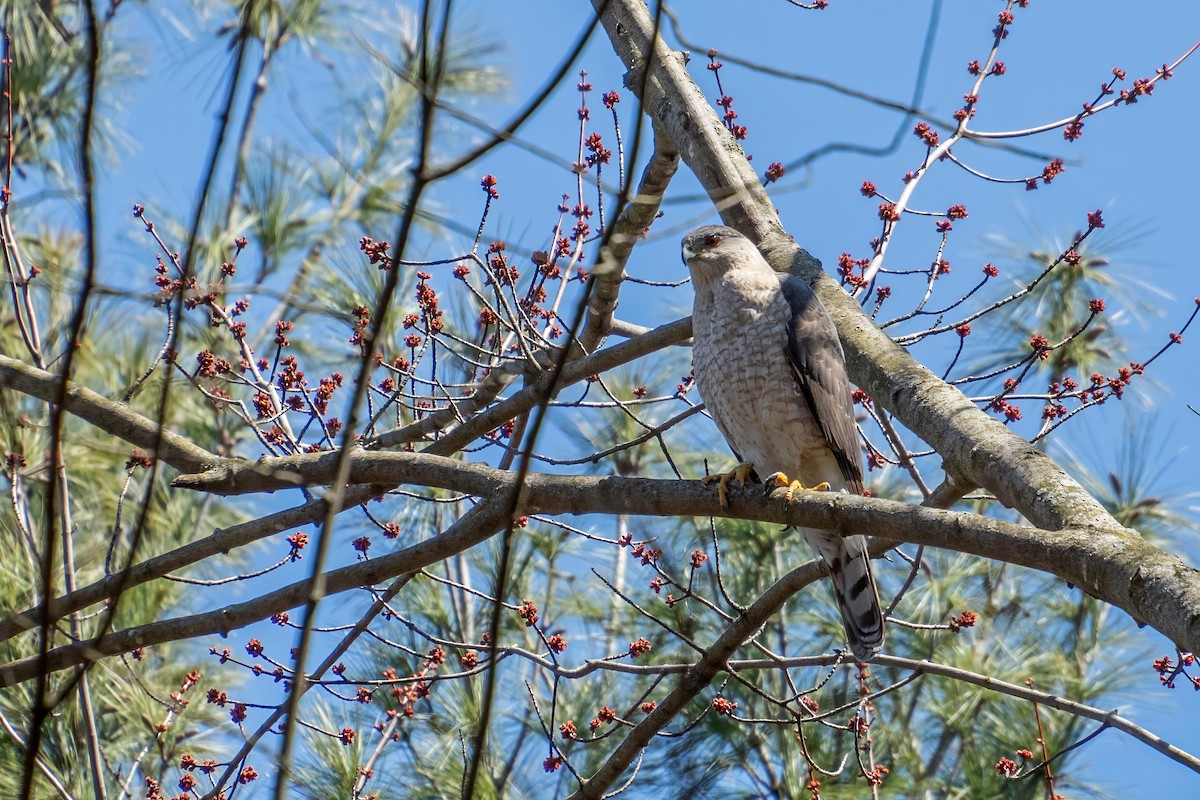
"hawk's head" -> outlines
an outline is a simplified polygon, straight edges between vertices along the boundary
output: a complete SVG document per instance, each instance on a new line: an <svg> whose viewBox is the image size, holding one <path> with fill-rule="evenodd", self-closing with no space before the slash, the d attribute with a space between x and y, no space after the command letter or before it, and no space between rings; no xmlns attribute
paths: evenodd
<svg viewBox="0 0 1200 800"><path fill-rule="evenodd" d="M736 269L765 270L769 272L771 268L750 240L733 228L719 225L709 225L697 228L685 235L682 240L682 255L694 281L710 280Z"/></svg>

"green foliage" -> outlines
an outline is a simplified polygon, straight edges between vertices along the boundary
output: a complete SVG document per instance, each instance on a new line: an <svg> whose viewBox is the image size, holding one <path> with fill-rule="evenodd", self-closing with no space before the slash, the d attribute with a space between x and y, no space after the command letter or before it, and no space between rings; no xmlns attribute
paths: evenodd
<svg viewBox="0 0 1200 800"><path fill-rule="evenodd" d="M1004 308L1001 321L990 329L987 344L977 350L978 364L992 366L1019 361L1030 354L1029 336L1041 333L1053 345L1064 344L1033 363L1037 374L1047 382L1071 376L1086 386L1090 373L1108 374L1132 360L1128 334L1130 323L1145 323L1148 318L1158 316L1158 304L1166 296L1161 288L1141 278L1139 265L1120 255L1137 244L1137 233L1110 232L1103 239L1089 238L1076 248L1070 247L1074 238L1051 236L1030 222L1029 234L1037 246L1030 248L1027 242L992 236L993 245L1004 260L1006 280L1001 291L1008 293L1025 287L1053 265L1058 265L1033 286L1027 298ZM1089 301L1098 298L1114 305L1105 313L1093 316L1089 311Z"/></svg>

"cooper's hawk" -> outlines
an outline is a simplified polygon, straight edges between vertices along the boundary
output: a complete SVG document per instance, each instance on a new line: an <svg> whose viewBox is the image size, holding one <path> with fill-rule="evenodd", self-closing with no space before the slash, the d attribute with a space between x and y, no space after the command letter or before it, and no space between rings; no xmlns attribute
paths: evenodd
<svg viewBox="0 0 1200 800"><path fill-rule="evenodd" d="M683 257L690 271L695 294L693 318L693 364L697 385L712 418L743 465L721 477L720 496L725 503L725 485L733 476L745 482L751 464L761 476L770 476L794 488L821 488L857 494L863 493L863 473L844 356L832 319L806 283L798 277L776 273L749 239L730 227L704 225L682 239ZM870 660L883 645L883 620L864 536L842 537L823 530L800 528L800 532L828 566L852 654L860 661Z"/></svg>

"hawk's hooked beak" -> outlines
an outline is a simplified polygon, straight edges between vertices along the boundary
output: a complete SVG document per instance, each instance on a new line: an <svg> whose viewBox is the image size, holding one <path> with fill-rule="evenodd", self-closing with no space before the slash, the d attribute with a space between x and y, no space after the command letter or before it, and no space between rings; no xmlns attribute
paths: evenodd
<svg viewBox="0 0 1200 800"><path fill-rule="evenodd" d="M696 254L685 242L682 246L682 256L685 266L691 258Z"/></svg>

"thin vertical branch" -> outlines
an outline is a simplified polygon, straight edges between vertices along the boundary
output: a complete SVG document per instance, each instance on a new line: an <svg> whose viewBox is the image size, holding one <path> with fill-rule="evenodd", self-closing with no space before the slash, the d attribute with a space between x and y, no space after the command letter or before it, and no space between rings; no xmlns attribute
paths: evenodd
<svg viewBox="0 0 1200 800"><path fill-rule="evenodd" d="M101 52L100 34L92 0L80 4L83 11L85 80L85 102L77 149L81 195L83 205L84 271L68 328L67 344L61 371L63 378L55 401L50 408L50 453L61 459L65 411L63 404L72 372L95 278L97 255L95 179L92 152ZM45 537L40 580L46 613L40 621L38 648L39 669L30 716L29 742L23 757L20 797L24 800L32 794L35 765L41 744L44 723L52 710L73 687L69 684L56 699L48 697L49 681L47 661L52 628L48 615L49 605L54 596L54 527L59 518L58 503L69 499L65 492L60 499L60 475L57 462L51 471L46 492ZM65 529L62 536L70 536L71 532Z"/></svg>
<svg viewBox="0 0 1200 800"><path fill-rule="evenodd" d="M232 177L224 215L224 226L227 233L231 231L249 156L256 119L267 89L267 77L281 34L271 37L264 36L261 42L263 50L256 75L251 84L249 97L235 152ZM244 30L240 35L245 38Z"/></svg>
<svg viewBox="0 0 1200 800"><path fill-rule="evenodd" d="M81 665L78 669L78 687L81 722L84 729L94 796L100 800L107 799L103 769L104 761L99 738L86 665ZM64 579L64 592L67 596L77 590L74 548L75 527L70 506L71 498L66 467L60 441L54 456L61 506L61 527ZM75 641L82 641L85 637L80 612L76 611L70 615L71 636Z"/></svg>
<svg viewBox="0 0 1200 800"><path fill-rule="evenodd" d="M13 57L10 36L5 25L3 69L5 113L7 118L4 184L0 189L0 237L3 241L3 252L10 290L13 296L15 320L23 341L35 365L41 368L46 368L36 316L31 298L30 285L33 275L25 271L12 227L9 211L13 193L12 187L15 143L12 70Z"/></svg>

